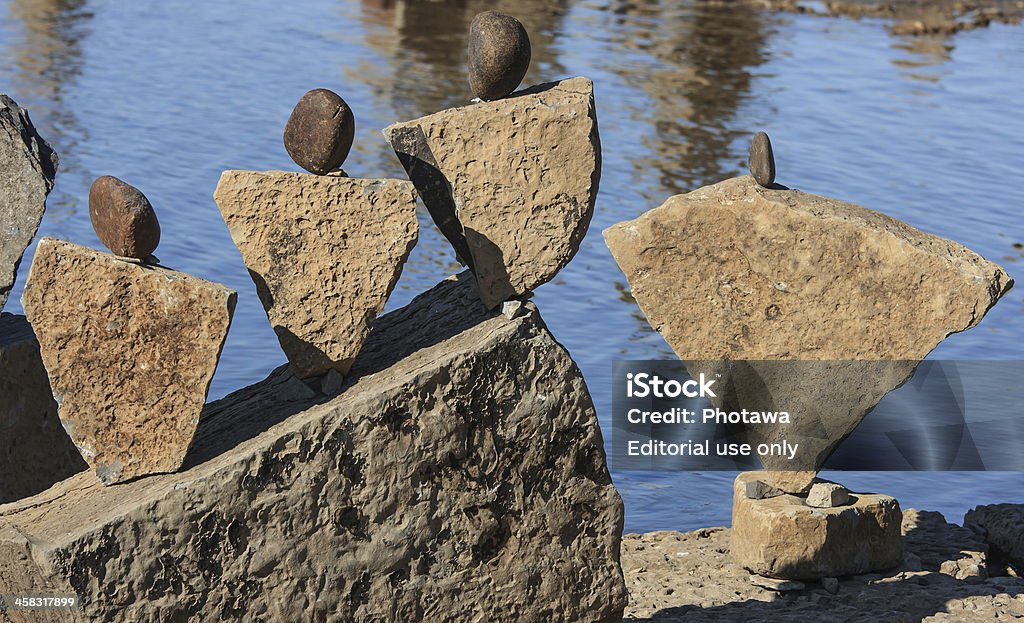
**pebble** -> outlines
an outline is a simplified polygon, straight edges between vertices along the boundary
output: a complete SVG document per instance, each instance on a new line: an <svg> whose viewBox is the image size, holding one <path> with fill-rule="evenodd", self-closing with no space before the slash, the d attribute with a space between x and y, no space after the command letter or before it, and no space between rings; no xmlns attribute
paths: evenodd
<svg viewBox="0 0 1024 623"><path fill-rule="evenodd" d="M512 16L495 11L485 11L475 16L470 27L468 51L470 86L476 96L485 101L500 99L512 93L519 85L526 74L531 60L531 46L528 34L521 22Z"/></svg>
<svg viewBox="0 0 1024 623"><path fill-rule="evenodd" d="M758 132L754 137L750 146L748 158L749 169L756 182L763 187L770 187L775 183L776 170L773 152L769 136L764 132Z"/></svg>
<svg viewBox="0 0 1024 623"><path fill-rule="evenodd" d="M340 167L348 155L353 142L355 131L355 121L351 108L339 95L327 89L320 88L309 91L297 103L285 126L283 139L286 150L295 163L314 174L324 175Z"/></svg>
<svg viewBox="0 0 1024 623"><path fill-rule="evenodd" d="M89 192L89 214L94 229L101 242L116 256L143 260L151 256L158 246L160 239L160 227L154 209L143 193L136 188L115 177L109 176L101 176L94 181Z"/></svg>
<svg viewBox="0 0 1024 623"><path fill-rule="evenodd" d="M832 594L836 594L839 589L839 579L830 577L826 577L821 579L821 583L823 587L828 593Z"/></svg>

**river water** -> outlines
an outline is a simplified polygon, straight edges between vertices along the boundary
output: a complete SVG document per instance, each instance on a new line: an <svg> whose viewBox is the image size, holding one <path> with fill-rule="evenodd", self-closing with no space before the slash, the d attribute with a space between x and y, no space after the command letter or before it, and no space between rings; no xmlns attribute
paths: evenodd
<svg viewBox="0 0 1024 623"><path fill-rule="evenodd" d="M671 350L643 319L600 235L603 228L659 205L666 197L741 173L751 132L764 128L774 140L780 183L876 208L928 232L955 239L1004 266L1018 282L1023 276L1024 124L1020 99L1024 76L1024 28L999 24L949 37L891 36L881 21L765 13L740 5L642 0L474 2L308 0L288 7L265 0L237 3L0 0L0 89L31 110L33 120L61 156L61 168L40 233L99 248L87 212L87 190L95 176L113 174L143 189L159 212L164 237L157 253L165 265L226 284L240 292L236 316L211 392L212 399L259 380L285 360L211 196L222 169L296 169L282 147L281 133L291 107L308 88L327 87L339 92L355 110L358 136L345 168L352 177L405 177L380 128L465 102L471 97L465 77L466 31L474 13L489 7L519 15L531 33L534 59L526 84L580 75L594 79L604 157L601 191L590 232L575 260L534 298L548 324L583 369L609 435L611 360L672 357ZM627 530L684 529L728 523L731 473L614 473L626 504ZM904 506L934 509L957 521L975 503L1024 500L1024 474L920 473L838 474L847 486L895 494ZM971 332L952 336L932 356L945 359L1020 359L1024 348L1024 290L1016 289ZM421 209L421 236L388 307L393 310L456 269L452 251ZM20 282L5 310L19 314Z"/></svg>

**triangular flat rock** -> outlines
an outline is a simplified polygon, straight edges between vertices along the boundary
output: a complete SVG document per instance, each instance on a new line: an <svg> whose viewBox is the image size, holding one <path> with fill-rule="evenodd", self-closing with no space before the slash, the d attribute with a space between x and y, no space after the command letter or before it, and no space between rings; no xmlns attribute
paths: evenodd
<svg viewBox="0 0 1024 623"><path fill-rule="evenodd" d="M70 243L43 237L39 243L21 301L36 333L62 424L86 460L106 485L142 476L178 470L194 436L205 400L231 321L237 295L225 286L161 267L138 264Z"/></svg>
<svg viewBox="0 0 1024 623"><path fill-rule="evenodd" d="M726 369L712 361L733 360L719 387L733 387L713 401L724 409L763 406L791 410L793 423L777 427L761 426L752 433L755 442L801 438L806 453L802 464L768 461L768 468L814 470L888 391L904 382L919 361L949 335L975 326L1013 283L1002 268L955 242L929 235L891 217L853 204L792 190L763 188L746 175L669 198L662 206L604 230L605 241L628 280L634 297L651 324L687 364L689 372ZM810 360L826 362L817 367L771 363L778 360Z"/></svg>
<svg viewBox="0 0 1024 623"><path fill-rule="evenodd" d="M382 310L401 273L402 267L418 237L414 186L408 181L355 179L334 174L325 176L281 171L264 172L231 170L223 172L214 197L255 283L257 292L294 372L302 379L319 375L333 369L345 375L349 371L370 330L373 320Z"/></svg>
<svg viewBox="0 0 1024 623"><path fill-rule="evenodd" d="M490 309L513 297L520 296L551 280L576 254L592 217L600 177L601 153L592 82L580 77L521 90L504 99L445 110L383 130L438 226L476 276L482 300Z"/></svg>
<svg viewBox="0 0 1024 623"><path fill-rule="evenodd" d="M0 94L0 310L4 306L15 281L18 268L23 255L38 230L45 207L45 200L53 185L57 167L57 156L39 135L29 119L28 112L5 95Z"/></svg>

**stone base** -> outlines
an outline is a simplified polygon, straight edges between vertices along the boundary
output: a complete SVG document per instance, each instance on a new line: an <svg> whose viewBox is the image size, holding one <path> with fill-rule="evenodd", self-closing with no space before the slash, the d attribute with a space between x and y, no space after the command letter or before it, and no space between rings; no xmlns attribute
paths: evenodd
<svg viewBox="0 0 1024 623"><path fill-rule="evenodd" d="M378 321L339 396L328 400L282 367L264 381L207 406L183 471L104 487L88 472L62 482L42 495L0 507L0 594L74 592L82 596L83 610L62 614L61 621L258 621L431 622L620 621L627 596L618 560L624 508L608 472L596 412L580 371L548 331L532 303L513 319L483 310L471 276L447 281ZM23 616L37 613L12 611L5 616L20 623Z"/></svg>
<svg viewBox="0 0 1024 623"><path fill-rule="evenodd" d="M731 554L735 562L754 573L781 579L816 579L866 573L896 567L903 562L903 543L901 537L902 514L898 502L890 496L874 494L850 494L850 504L833 508L815 508L806 505L804 496L786 494L762 499L749 499L746 495L748 483L758 478L758 472L744 472L734 482Z"/></svg>
<svg viewBox="0 0 1024 623"><path fill-rule="evenodd" d="M57 409L39 351L39 346L31 327L24 316L1 314L0 319L0 503L9 502L41 492L57 482L86 469L86 464L58 420Z"/></svg>

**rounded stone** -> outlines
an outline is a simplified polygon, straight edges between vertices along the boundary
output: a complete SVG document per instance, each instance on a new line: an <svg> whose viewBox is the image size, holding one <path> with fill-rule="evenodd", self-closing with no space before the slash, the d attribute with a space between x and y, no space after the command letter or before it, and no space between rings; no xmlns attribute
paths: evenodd
<svg viewBox="0 0 1024 623"><path fill-rule="evenodd" d="M758 132L753 138L749 151L748 162L750 173L758 184L764 187L770 187L775 183L776 170L772 147L768 135L764 132Z"/></svg>
<svg viewBox="0 0 1024 623"><path fill-rule="evenodd" d="M103 176L95 180L89 191L89 214L94 229L101 242L115 255L128 258L145 259L152 255L160 242L160 228L155 211L146 196L136 188L115 177Z"/></svg>
<svg viewBox="0 0 1024 623"><path fill-rule="evenodd" d="M509 15L495 11L486 11L476 15L471 24L468 49L470 85L475 95L485 101L500 99L512 93L519 85L525 76L531 62L531 45L527 31L520 21Z"/></svg>
<svg viewBox="0 0 1024 623"><path fill-rule="evenodd" d="M355 121L351 108L339 95L327 89L318 88L307 92L295 106L285 126L283 139L285 148L296 164L315 174L324 175L340 167L348 155L353 142L355 131Z"/></svg>

